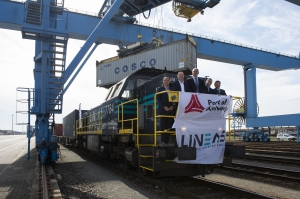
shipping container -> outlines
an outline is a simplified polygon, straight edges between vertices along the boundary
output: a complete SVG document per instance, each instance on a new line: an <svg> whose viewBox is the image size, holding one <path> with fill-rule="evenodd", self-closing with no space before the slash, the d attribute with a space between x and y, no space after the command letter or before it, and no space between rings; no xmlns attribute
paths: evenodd
<svg viewBox="0 0 300 199"><path fill-rule="evenodd" d="M55 124L54 131L53 135L60 136L64 135L63 134L63 124Z"/></svg>
<svg viewBox="0 0 300 199"><path fill-rule="evenodd" d="M76 126L76 122L79 118L79 110L76 109L63 118L63 136L66 137L75 138ZM82 111L82 115L89 110L80 110Z"/></svg>
<svg viewBox="0 0 300 199"><path fill-rule="evenodd" d="M96 83L98 87L103 87L107 88L133 73L142 68L153 68L171 71L178 71L186 69L192 70L193 68L197 67L197 60L196 43L191 37L187 36L187 39L181 40L155 48L151 48L129 56L121 58L117 57L110 58L96 63Z"/></svg>

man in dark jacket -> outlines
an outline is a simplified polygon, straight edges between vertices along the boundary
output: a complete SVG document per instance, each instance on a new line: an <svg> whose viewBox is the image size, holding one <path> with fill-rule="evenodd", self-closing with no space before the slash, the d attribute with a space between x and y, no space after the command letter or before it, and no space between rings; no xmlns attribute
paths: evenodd
<svg viewBox="0 0 300 199"><path fill-rule="evenodd" d="M209 78L206 80L204 93L209 94L216 94L216 90L210 87L212 83L212 79L210 78Z"/></svg>
<svg viewBox="0 0 300 199"><path fill-rule="evenodd" d="M168 93L162 93L164 94L159 94L157 95L158 109L158 115L163 115L174 116L175 114L175 109L173 103L168 101ZM174 119L169 117L161 117L160 124L160 130L163 131L172 128L173 122L174 124ZM163 80L163 86L159 88L158 88L157 92L160 92L170 90L169 83L170 85L170 82L169 77L164 77ZM162 133L161 136L161 142L166 143L166 145L169 141L169 134L166 133Z"/></svg>
<svg viewBox="0 0 300 199"><path fill-rule="evenodd" d="M204 93L205 91L205 85L204 81L199 78L198 79L199 70L196 68L195 67L192 71L192 78L189 78L187 81L187 82L189 85L191 92L198 93Z"/></svg>
<svg viewBox="0 0 300 199"><path fill-rule="evenodd" d="M226 90L220 89L221 83L218 79L216 82L215 80L214 87L215 85L215 90L216 94L220 95L224 95L227 96L226 92L224 91Z"/></svg>
<svg viewBox="0 0 300 199"><path fill-rule="evenodd" d="M184 81L184 73L182 72L178 72L177 76L178 80L173 83L171 89L173 91L189 92L191 92L190 88L188 83Z"/></svg>

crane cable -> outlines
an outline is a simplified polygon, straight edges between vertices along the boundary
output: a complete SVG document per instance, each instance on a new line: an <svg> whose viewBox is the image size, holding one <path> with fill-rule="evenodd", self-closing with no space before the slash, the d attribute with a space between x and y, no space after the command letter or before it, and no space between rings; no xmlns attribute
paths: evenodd
<svg viewBox="0 0 300 199"><path fill-rule="evenodd" d="M154 19L154 25L155 23L155 19L157 15L157 26L158 28L161 22L161 26L163 29L163 14L162 16L163 10L163 5L161 8L160 17L159 14L156 13ZM165 38L164 37L164 36L165 35L161 35L161 39ZM162 33L164 34L164 32ZM158 32L157 33L158 35Z"/></svg>
<svg viewBox="0 0 300 199"><path fill-rule="evenodd" d="M119 42L123 47L125 43L126 45L126 35L128 40L129 40L129 37L128 24L125 24L126 28L127 29L123 29L123 27L121 27L121 31L119 31L119 40L118 44Z"/></svg>
<svg viewBox="0 0 300 199"><path fill-rule="evenodd" d="M144 11L143 14L144 18L147 19L150 17L151 9L150 9L148 13L148 17L145 16Z"/></svg>
<svg viewBox="0 0 300 199"><path fill-rule="evenodd" d="M140 24L138 27L138 35L140 35ZM142 24L141 23L140 16L141 16L139 13L139 19L138 23Z"/></svg>

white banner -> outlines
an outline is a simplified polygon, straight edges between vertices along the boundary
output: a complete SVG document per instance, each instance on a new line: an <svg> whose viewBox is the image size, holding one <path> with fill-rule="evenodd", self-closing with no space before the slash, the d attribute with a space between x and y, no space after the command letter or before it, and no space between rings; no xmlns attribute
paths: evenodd
<svg viewBox="0 0 300 199"><path fill-rule="evenodd" d="M176 136L178 147L196 147L196 160L181 160L175 159L175 162L189 164L215 164L222 163L224 154L226 137L226 116L231 113L232 107L232 99L228 96L193 93L183 92L179 92L179 100L177 114L172 128L176 128Z"/></svg>
<svg viewBox="0 0 300 199"><path fill-rule="evenodd" d="M81 102L79 105L79 128L82 128L82 119L81 106Z"/></svg>

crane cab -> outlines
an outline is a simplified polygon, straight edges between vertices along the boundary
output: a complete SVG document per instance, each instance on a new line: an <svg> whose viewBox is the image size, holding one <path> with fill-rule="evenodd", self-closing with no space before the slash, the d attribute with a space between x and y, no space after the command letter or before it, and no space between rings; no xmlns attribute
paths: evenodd
<svg viewBox="0 0 300 199"><path fill-rule="evenodd" d="M191 18L193 17L200 12L202 14L204 14L204 9L208 7L211 8L212 8L217 5L220 1L221 0L201 0L197 1L187 0L173 0L172 6L174 14L179 17L187 18L188 19L187 22L191 22Z"/></svg>

